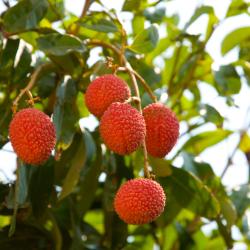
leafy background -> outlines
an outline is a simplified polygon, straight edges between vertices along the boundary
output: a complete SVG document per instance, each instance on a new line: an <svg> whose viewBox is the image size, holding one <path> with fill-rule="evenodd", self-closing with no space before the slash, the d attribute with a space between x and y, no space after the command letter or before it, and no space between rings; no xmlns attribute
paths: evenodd
<svg viewBox="0 0 250 250"><path fill-rule="evenodd" d="M117 12L105 2L89 1L75 4L81 13L70 12L63 0L24 0L20 1L2 1L0 27L0 137L3 177L0 186L0 249L190 249L248 249L250 239L249 226L249 161L250 157L249 116L250 38L249 3L242 0L226 1L222 12L205 1L192 8L191 2L185 4L181 0L165 1L120 1L122 9ZM129 43L124 54L132 66L145 80L160 100L173 109L181 122L181 135L174 151L164 159L150 158L150 165L167 194L167 206L161 217L151 224L140 226L128 226L121 221L114 212L112 202L117 189L124 180L142 175L143 159L141 150L129 156L121 157L103 149L98 130L98 121L90 115L84 104L84 92L92 78L111 71L105 65L106 57L113 57L115 63L120 63L119 58L107 45L121 46L125 39ZM62 152L58 162L53 157L43 166L34 168L16 160L8 143L8 125L12 115L12 102L22 88L26 86L32 73L40 67L41 71L32 91L33 95L41 98L36 107L51 115L57 130L57 150ZM140 86L143 107L151 102L145 90ZM11 165L18 165L17 181L8 173ZM124 39L120 19L128 34ZM127 73L118 73L130 83ZM19 109L26 106L25 100L21 99Z"/></svg>

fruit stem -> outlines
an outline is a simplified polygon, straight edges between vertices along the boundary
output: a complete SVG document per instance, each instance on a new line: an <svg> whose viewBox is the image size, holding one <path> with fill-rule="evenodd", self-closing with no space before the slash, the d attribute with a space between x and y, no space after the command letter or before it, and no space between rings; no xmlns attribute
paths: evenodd
<svg viewBox="0 0 250 250"><path fill-rule="evenodd" d="M122 50L111 44L106 43L97 39L92 39L87 42L87 45L95 45L111 49L114 52L119 56L120 60L124 67L120 67L126 69L131 79L135 95L138 101L137 102L137 107L140 113L142 113L141 102L138 85L137 82L136 77L137 75L137 79L139 75L138 73L136 74L129 62L127 60ZM149 171L148 156L146 147L145 138L142 145L143 150L144 160L144 176L147 178L151 178L150 172ZM144 79L140 76L139 80L140 80ZM153 101L157 100L154 96ZM146 84L148 88L147 89L150 87ZM144 80L142 81L146 83Z"/></svg>
<svg viewBox="0 0 250 250"><path fill-rule="evenodd" d="M127 61L125 57L120 49L111 44L109 44L97 39L92 39L87 42L87 45L95 45L100 46L111 49L114 52L118 55L120 59L122 64L125 64L125 67L119 67L115 70L120 71L128 71L126 72L132 71L133 73L136 77L140 81L142 85L149 95L153 102L157 102L157 98L152 91L150 87L147 83L139 73L132 69L132 67L128 68L126 66L126 61ZM110 62L109 60L108 62Z"/></svg>
<svg viewBox="0 0 250 250"><path fill-rule="evenodd" d="M13 102L12 108L13 112L14 113L15 113L18 107L18 104L20 100L24 94L27 94L30 99L30 103L32 103L33 99L32 95L30 91L32 87L33 87L42 71L46 69L51 68L51 66L54 64L48 63L47 64L43 64L37 67L35 71L32 74L30 78L30 80L27 85L23 90L22 88L20 92Z"/></svg>
<svg viewBox="0 0 250 250"><path fill-rule="evenodd" d="M157 102L157 98L154 94L150 87L147 83L143 78L137 71L133 70L133 73L136 77L141 83L142 85L149 95L153 102ZM120 67L116 70L119 71L130 71L125 67Z"/></svg>
<svg viewBox="0 0 250 250"><path fill-rule="evenodd" d="M126 59L124 55L122 57L126 68L127 68L129 74L133 85L134 91L138 101L137 103L137 107L140 113L142 113L141 102L138 85L137 82L133 69L129 63ZM143 153L144 157L144 175L146 178L150 178L150 176L148 160L147 147L146 149L145 137L142 144Z"/></svg>

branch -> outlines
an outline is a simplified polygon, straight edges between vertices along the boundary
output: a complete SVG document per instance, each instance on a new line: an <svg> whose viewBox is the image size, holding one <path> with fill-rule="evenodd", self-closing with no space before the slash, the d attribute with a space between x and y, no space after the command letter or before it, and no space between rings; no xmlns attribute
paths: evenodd
<svg viewBox="0 0 250 250"><path fill-rule="evenodd" d="M146 90L153 102L157 102L157 98L154 94L150 87L139 73L133 70L132 73L133 71L133 73L139 81L140 81L144 88ZM130 71L125 67L120 67L116 70L121 71Z"/></svg>
<svg viewBox="0 0 250 250"><path fill-rule="evenodd" d="M30 80L25 88L20 91L20 92L13 102L12 109L14 113L16 112L18 105L19 102L23 95L26 94L28 95L32 104L32 96L30 91L36 82L38 78L42 71L45 71L43 70L51 68L53 64L49 63L45 64L43 64L36 68L36 69L31 76Z"/></svg>
<svg viewBox="0 0 250 250"><path fill-rule="evenodd" d="M126 65L127 61L121 50L113 45L109 44L97 39L92 39L87 42L87 45L91 45L89 46L95 45L111 49L114 53L118 55L118 56L121 60L122 64L125 64L125 67L118 67L117 70L120 71L127 71L128 73L130 72L136 76L140 81L147 92L151 98L153 102L157 102L157 98L154 94L149 86L140 74L134 70L133 69L131 66L131 64L128 68Z"/></svg>
<svg viewBox="0 0 250 250"><path fill-rule="evenodd" d="M80 17L79 15L79 19L83 18L86 14L91 4L91 0L85 0L85 1ZM77 23L75 28L71 33L71 34L76 35L79 31L80 27L79 23Z"/></svg>
<svg viewBox="0 0 250 250"><path fill-rule="evenodd" d="M232 164L232 161L239 147L243 137L245 134L247 130L245 130L240 133L240 137L239 141L233 151L229 157L225 167L220 177L223 178L225 175L227 171Z"/></svg>
<svg viewBox="0 0 250 250"><path fill-rule="evenodd" d="M96 45L110 49L119 56L121 62L130 76L135 95L136 98L137 96L137 107L140 113L142 113L141 102L138 85L137 82L135 75L136 75L135 72L130 64L127 60L125 56L121 50L113 45L109 44L99 40L94 39L87 42L87 45ZM149 170L148 158L145 140L145 138L142 145L144 157L144 174L146 178L151 178L151 176Z"/></svg>
<svg viewBox="0 0 250 250"><path fill-rule="evenodd" d="M97 46L95 45L99 46L111 49L111 50L119 56L120 56L120 50L116 47L113 45L102 41L97 39L93 39L86 42L88 43L85 44L92 46Z"/></svg>

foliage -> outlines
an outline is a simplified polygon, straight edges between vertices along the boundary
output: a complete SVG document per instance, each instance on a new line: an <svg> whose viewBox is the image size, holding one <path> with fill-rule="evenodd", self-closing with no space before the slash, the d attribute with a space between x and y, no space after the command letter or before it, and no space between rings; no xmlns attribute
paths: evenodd
<svg viewBox="0 0 250 250"><path fill-rule="evenodd" d="M43 166L35 167L18 161L17 180L13 183L0 183L0 249L122 249L126 250L139 249L152 249L155 244L161 249L230 249L236 240L232 238L232 227L236 226L242 232L244 243L249 244L249 219L250 191L249 182L230 191L222 183L221 178L215 175L212 166L205 162L198 161L197 157L208 148L223 141L233 134L239 136L240 140L224 171L229 167L237 150L244 153L249 164L250 138L246 128L242 131L228 131L224 125L224 117L213 107L202 102L199 83L207 84L222 97L226 105L234 106L233 97L239 93L244 82L250 83L250 43L249 26L241 27L226 35L221 45L221 54L226 54L234 48L238 48L238 60L227 65L223 65L217 70L212 69L213 60L206 50L206 45L220 21L211 6L200 6L183 28L180 28L178 15L168 15L165 8L166 1L124 1L122 12L129 12L133 17L131 21L131 30L125 31L117 13L112 9L108 10L97 0L86 0L82 14L79 18L64 9L64 0L20 0L9 6L8 1L4 1L7 7L0 15L0 146L3 147L8 141L8 126L12 116L13 101L30 81L37 71L36 80L31 91L34 97L40 97L40 101L36 102L35 107L42 110L53 118L57 133L56 155L52 157ZM165 104L174 110L184 129L174 153L164 159L157 159L150 157L149 161L157 180L162 184L167 196L167 205L163 214L153 223L141 226L127 225L118 218L113 208L113 198L120 184L126 180L140 176L143 168L143 154L140 150L128 156L122 157L104 149L100 139L98 127L89 130L84 122L79 123L80 119L89 117L89 113L84 103L84 93L92 78L113 71L104 61L112 59L111 66L124 66L124 60L128 61L134 71L141 75L158 99L164 100L164 96L169 95ZM249 12L249 2L233 0L226 14L226 18ZM203 35L193 35L188 32L190 26L205 15L209 18ZM151 102L146 86L138 85L143 107ZM203 226L215 221L217 227L209 234L204 233ZM128 72L116 72L131 84ZM19 101L18 110L26 106L25 97ZM100 48L100 53L93 59L92 53L96 47ZM102 11L95 11L90 8L98 4ZM184 160L182 166L177 166L176 158ZM208 123L211 129L207 132Z"/></svg>

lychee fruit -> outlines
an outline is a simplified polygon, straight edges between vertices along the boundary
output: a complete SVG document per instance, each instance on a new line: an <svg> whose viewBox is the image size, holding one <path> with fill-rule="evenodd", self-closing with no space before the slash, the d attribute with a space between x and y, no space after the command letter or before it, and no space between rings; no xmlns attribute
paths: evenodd
<svg viewBox="0 0 250 250"><path fill-rule="evenodd" d="M149 154L155 157L161 158L165 156L173 148L177 141L179 134L179 123L173 111L160 103L154 103L149 105L143 109L143 115L145 120L146 126L146 144L147 150Z"/></svg>
<svg viewBox="0 0 250 250"><path fill-rule="evenodd" d="M86 105L90 112L96 116L100 118L111 103L116 102L123 102L129 98L131 94L130 95L130 90L128 86L125 81L120 78L116 76L111 74L107 74L99 77L92 81L88 87L86 91L85 98Z"/></svg>
<svg viewBox="0 0 250 250"><path fill-rule="evenodd" d="M103 115L100 122L100 134L104 142L108 148L118 154L123 155L131 153L137 149L141 146L145 138L146 130L144 119L142 115L138 110L134 108L128 103L123 103L115 102L110 105Z"/></svg>
<svg viewBox="0 0 250 250"><path fill-rule="evenodd" d="M114 201L114 206L115 210L121 219L128 224L143 224L151 222L157 218L164 210L165 204L166 199L164 191L160 184L153 180L144 178L138 178L136 179L130 180L121 186L116 194Z"/></svg>
<svg viewBox="0 0 250 250"><path fill-rule="evenodd" d="M49 157L55 145L56 139L55 129L53 124L48 116L44 113L34 108L25 108L15 114L10 124L9 128L9 132L10 140L14 150L20 159L29 164L34 165L40 165L44 163Z"/></svg>

